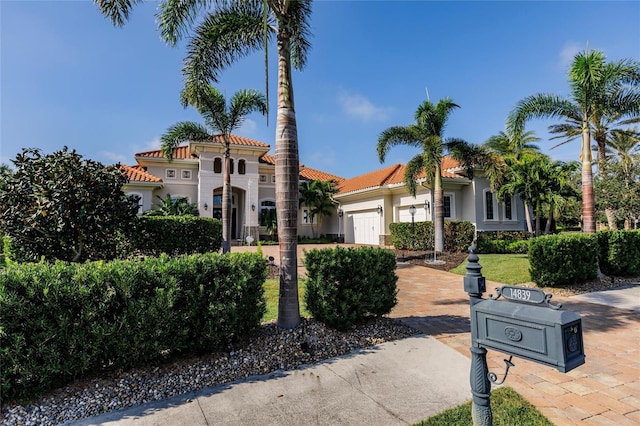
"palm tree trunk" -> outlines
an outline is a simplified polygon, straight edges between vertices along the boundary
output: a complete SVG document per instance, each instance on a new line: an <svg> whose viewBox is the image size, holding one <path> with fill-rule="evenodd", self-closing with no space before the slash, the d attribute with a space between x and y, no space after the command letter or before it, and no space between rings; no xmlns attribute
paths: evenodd
<svg viewBox="0 0 640 426"><path fill-rule="evenodd" d="M594 234L596 231L596 225L594 211L594 198L593 185L592 162L591 141L590 130L588 120L584 119L583 121L581 158L582 164L582 198L583 233Z"/></svg>
<svg viewBox="0 0 640 426"><path fill-rule="evenodd" d="M540 236L541 225L540 210L540 202L536 200L535 212L534 210L535 218L535 231L536 237Z"/></svg>
<svg viewBox="0 0 640 426"><path fill-rule="evenodd" d="M434 202L435 206L434 225L434 252L440 252L444 251L444 196L443 192L441 170L440 165L437 165L435 170L434 189Z"/></svg>
<svg viewBox="0 0 640 426"><path fill-rule="evenodd" d="M551 233L551 226L553 219L554 216L553 211L555 207L554 206L553 202L550 202L549 207L549 212L545 226L544 235L547 235Z"/></svg>
<svg viewBox="0 0 640 426"><path fill-rule="evenodd" d="M532 220L531 215L530 209L527 203L525 201L524 205L525 213L525 219L528 233L531 235L533 232Z"/></svg>
<svg viewBox="0 0 640 426"><path fill-rule="evenodd" d="M232 205L231 192L231 185L230 181L231 179L230 166L231 168L230 147L227 134L225 137L225 158L222 195L222 234L223 238L222 245L222 254L230 252L231 242L230 244L231 236L231 209Z"/></svg>
<svg viewBox="0 0 640 426"><path fill-rule="evenodd" d="M605 174L606 162L606 140L596 135L595 137L598 150L597 149L598 157L598 171L600 175L604 178ZM617 226L615 218L615 211L612 207L608 206L605 209L605 214L607 219L609 230L616 230ZM607 187L603 188L604 195L603 199L608 200L606 189ZM605 137L607 135L601 135Z"/></svg>
<svg viewBox="0 0 640 426"><path fill-rule="evenodd" d="M278 106L276 124L276 207L280 255L279 298L277 326L287 329L292 329L299 325L301 321L299 309L298 292L297 259L297 223L299 188L299 159L297 130L291 74L290 51L290 37L286 19L281 19L277 36L278 64Z"/></svg>

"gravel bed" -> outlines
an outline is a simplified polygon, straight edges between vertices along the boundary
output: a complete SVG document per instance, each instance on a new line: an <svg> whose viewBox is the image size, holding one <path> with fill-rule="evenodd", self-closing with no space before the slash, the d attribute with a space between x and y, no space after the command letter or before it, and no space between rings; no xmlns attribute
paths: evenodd
<svg viewBox="0 0 640 426"><path fill-rule="evenodd" d="M76 420L146 403L249 377L277 371L294 369L385 342L413 336L419 332L390 318L378 318L347 332L339 332L325 327L313 319L303 319L302 324L293 330L283 330L271 323L263 324L257 336L232 345L227 351L210 355L177 360L169 363L124 371L113 372L95 377L77 381L47 394L38 400L25 405L11 403L1 408L0 423L4 425L48 425L69 424Z"/></svg>

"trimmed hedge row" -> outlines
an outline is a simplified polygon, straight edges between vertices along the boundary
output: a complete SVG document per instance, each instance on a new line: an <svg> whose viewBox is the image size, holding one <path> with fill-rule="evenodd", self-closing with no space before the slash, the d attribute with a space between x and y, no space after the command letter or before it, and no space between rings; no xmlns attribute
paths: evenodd
<svg viewBox="0 0 640 426"><path fill-rule="evenodd" d="M477 233L477 245L478 253L513 254L525 254L528 252L529 238L529 233L525 231L482 231Z"/></svg>
<svg viewBox="0 0 640 426"><path fill-rule="evenodd" d="M530 271L532 279L539 286L559 286L585 282L596 278L599 265L602 272L607 275L620 276L640 276L640 231L619 231L600 232L594 235L582 234L564 234L543 236L530 240L529 251Z"/></svg>
<svg viewBox="0 0 640 426"><path fill-rule="evenodd" d="M266 264L258 253L234 253L228 255L208 254L170 258L166 256L136 261L90 262L84 264L48 263L9 265L0 272L0 331L2 342L0 349L0 393L3 398L29 398L88 373L105 369L123 369L163 359L176 354L192 354L220 349L239 336L249 335L258 328L265 311L263 284L266 278Z"/></svg>
<svg viewBox="0 0 640 426"><path fill-rule="evenodd" d="M163 253L170 255L191 254L213 252L220 250L222 242L222 226L220 221L216 219L192 216L142 216L137 218L134 232L131 241L134 250L146 256L157 256Z"/></svg>
<svg viewBox="0 0 640 426"><path fill-rule="evenodd" d="M396 249L403 250L411 249L413 242L413 247L417 250L422 250L433 249L434 241L434 231L432 222L414 222L415 233L412 233L412 223L402 222L389 224L393 244ZM475 235L475 228L472 223L464 221L446 221L444 225L445 239L445 244L444 251L449 252L465 252L472 243Z"/></svg>
<svg viewBox="0 0 640 426"><path fill-rule="evenodd" d="M599 259L601 271L606 275L623 276L640 276L640 230L631 231L625 230L610 231L597 233L600 248Z"/></svg>
<svg viewBox="0 0 640 426"><path fill-rule="evenodd" d="M305 253L304 263L307 270L307 281L305 295L305 305L314 318L333 328L340 330L347 330L373 316L381 316L389 313L397 303L397 290L396 259L393 251L374 247L344 248L339 246L334 249L314 249Z"/></svg>

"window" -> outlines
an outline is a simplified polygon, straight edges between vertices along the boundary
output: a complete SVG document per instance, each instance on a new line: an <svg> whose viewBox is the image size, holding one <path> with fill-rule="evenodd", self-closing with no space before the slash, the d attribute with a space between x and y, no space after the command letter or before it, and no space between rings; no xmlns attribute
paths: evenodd
<svg viewBox="0 0 640 426"><path fill-rule="evenodd" d="M265 200L260 203L259 220L260 226L268 226L273 225L276 221L276 205L275 201L271 200Z"/></svg>
<svg viewBox="0 0 640 426"><path fill-rule="evenodd" d="M260 175L260 182L265 183L267 182L267 179L266 175Z"/></svg>
<svg viewBox="0 0 640 426"><path fill-rule="evenodd" d="M271 183L275 183L276 181L276 177L277 176L273 175L271 177Z"/></svg>
<svg viewBox="0 0 640 426"><path fill-rule="evenodd" d="M302 218L301 223L306 225L313 224L317 224L317 215L313 215L313 218L311 218L311 214L310 210L306 209L303 209L302 214Z"/></svg>
<svg viewBox="0 0 640 426"><path fill-rule="evenodd" d="M218 174L222 172L222 159L220 158L215 158L214 161L214 173Z"/></svg>
<svg viewBox="0 0 640 426"><path fill-rule="evenodd" d="M229 172L230 174L234 174L234 160L232 159L230 159L230 168Z"/></svg>
<svg viewBox="0 0 640 426"><path fill-rule="evenodd" d="M135 197L137 199L138 207L138 212L136 213L140 214L142 213L143 203L143 193L133 192L128 194L127 195L131 197Z"/></svg>
<svg viewBox="0 0 640 426"><path fill-rule="evenodd" d="M506 195L503 201L503 205L504 221L516 221L517 219L515 202L513 197Z"/></svg>
<svg viewBox="0 0 640 426"><path fill-rule="evenodd" d="M175 179L176 177L176 170L174 169L166 169L165 176L168 179Z"/></svg>
<svg viewBox="0 0 640 426"><path fill-rule="evenodd" d="M192 175L191 170L182 170L182 176L181 174L182 179L191 179Z"/></svg>
<svg viewBox="0 0 640 426"><path fill-rule="evenodd" d="M485 220L489 221L492 220L496 220L496 216L494 199L494 195L491 191L487 189L484 193Z"/></svg>
<svg viewBox="0 0 640 426"><path fill-rule="evenodd" d="M452 217L451 212L451 196L446 195L445 197L444 195L444 200L443 211L444 209L443 217L446 218L450 218Z"/></svg>
<svg viewBox="0 0 640 426"><path fill-rule="evenodd" d="M244 159L240 159L238 163L238 172L241 176L242 175L246 174L246 162Z"/></svg>

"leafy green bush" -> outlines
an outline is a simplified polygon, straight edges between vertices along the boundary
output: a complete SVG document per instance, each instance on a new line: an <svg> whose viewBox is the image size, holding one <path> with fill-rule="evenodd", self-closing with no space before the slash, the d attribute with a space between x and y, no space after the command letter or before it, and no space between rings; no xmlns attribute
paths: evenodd
<svg viewBox="0 0 640 426"><path fill-rule="evenodd" d="M530 272L532 280L539 286L559 286L585 282L597 277L598 259L598 243L595 235L579 234L561 234L555 235L543 236L530 240L528 257L530 262Z"/></svg>
<svg viewBox="0 0 640 426"><path fill-rule="evenodd" d="M602 272L607 275L622 276L636 276L640 275L640 231L634 231L618 230L614 231L600 232L597 234L600 251L599 260L600 267Z"/></svg>
<svg viewBox="0 0 640 426"><path fill-rule="evenodd" d="M304 261L307 272L307 282L305 294L305 301L307 308L313 317L331 327L340 330L346 330L364 321L370 316L379 316L389 313L396 304L397 286L396 261L394 252L385 249L369 247L351 248L345 249L339 246L334 249L313 250L306 252Z"/></svg>
<svg viewBox="0 0 640 426"><path fill-rule="evenodd" d="M417 250L432 250L434 243L434 231L432 222L415 222L414 224L405 222L399 222L389 224L393 246L397 249L402 250L407 250L413 248ZM445 245L444 250L448 252L465 252L472 243L474 238L475 228L473 224L469 222L459 221L446 221L444 225L445 237Z"/></svg>
<svg viewBox="0 0 640 426"><path fill-rule="evenodd" d="M142 216L137 219L132 239L133 248L140 253L149 256L157 256L163 253L174 255L216 252L220 249L222 242L222 235L221 222L216 219L191 216Z"/></svg>
<svg viewBox="0 0 640 426"><path fill-rule="evenodd" d="M11 240L9 236L4 236L1 242L2 244L0 252L0 268L4 267L11 262L12 258L11 251Z"/></svg>
<svg viewBox="0 0 640 426"><path fill-rule="evenodd" d="M0 271L0 312L7 313L0 318L1 345L0 350L0 395L4 398L29 398L88 373L108 369L123 369L181 354L193 354L220 349L239 336L246 336L258 328L265 309L263 284L266 278L266 264L260 255L252 253L233 253L228 255L210 254L170 258L166 256L134 261L90 262L82 264L53 263L10 265Z"/></svg>
<svg viewBox="0 0 640 426"><path fill-rule="evenodd" d="M106 166L92 160L84 159L74 150L69 151L66 147L60 151L44 156L38 149L26 149L13 160L16 170L3 178L0 194L0 229L13 239L13 254L17 262L38 261L43 257L48 261L61 260L77 262L88 260L113 259L118 255L114 237L117 233L129 231L138 209L137 199L124 194L121 187L128 181L121 166Z"/></svg>
<svg viewBox="0 0 640 426"><path fill-rule="evenodd" d="M482 253L486 254L490 253L499 254L526 254L528 251L528 244L529 234L525 231L482 231L477 234L477 242L478 253Z"/></svg>

